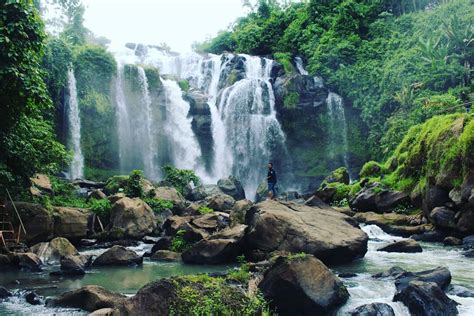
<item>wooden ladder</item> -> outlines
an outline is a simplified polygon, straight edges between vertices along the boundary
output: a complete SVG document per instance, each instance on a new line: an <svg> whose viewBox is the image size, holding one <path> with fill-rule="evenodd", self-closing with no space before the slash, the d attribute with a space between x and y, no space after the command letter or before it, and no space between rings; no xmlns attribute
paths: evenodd
<svg viewBox="0 0 474 316"><path fill-rule="evenodd" d="M12 243L17 244L19 243L20 232L20 226L17 234L15 231L12 221L11 223L11 218L10 214L6 210L5 205L0 205L0 241L3 246L8 250L8 245Z"/></svg>

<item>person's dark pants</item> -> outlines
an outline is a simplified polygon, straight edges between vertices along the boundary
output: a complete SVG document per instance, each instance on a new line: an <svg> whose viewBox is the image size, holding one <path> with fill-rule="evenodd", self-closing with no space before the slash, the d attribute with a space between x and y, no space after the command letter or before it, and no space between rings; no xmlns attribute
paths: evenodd
<svg viewBox="0 0 474 316"><path fill-rule="evenodd" d="M271 192L272 192L272 196L273 198L276 197L276 183L268 182L268 191Z"/></svg>

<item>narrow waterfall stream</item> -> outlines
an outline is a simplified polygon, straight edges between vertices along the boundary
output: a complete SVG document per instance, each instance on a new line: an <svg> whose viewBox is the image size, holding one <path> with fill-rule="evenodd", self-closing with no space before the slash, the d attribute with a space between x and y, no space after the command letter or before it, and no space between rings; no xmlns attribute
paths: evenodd
<svg viewBox="0 0 474 316"><path fill-rule="evenodd" d="M342 97L337 94L333 92L329 92L326 102L328 111L329 127L329 140L330 144L328 150L329 159L337 159L338 156L342 156L342 162L345 167L350 170L349 166L348 151L349 151L347 137L347 124L344 109L343 101ZM342 149L342 154L336 151L337 147Z"/></svg>
<svg viewBox="0 0 474 316"><path fill-rule="evenodd" d="M69 131L68 136L68 147L73 153L73 158L69 168L69 178L74 179L83 178L84 160L81 147L81 123L77 92L76 81L73 68L71 66L68 71L68 85L67 108L67 114Z"/></svg>
<svg viewBox="0 0 474 316"><path fill-rule="evenodd" d="M182 91L175 80L161 79L165 93L166 122L164 129L170 140L171 146L170 150L173 163L177 168L186 169L192 169L200 172L201 164L199 164L200 160L201 152L195 136L191 128L191 120L188 116L190 105L182 97Z"/></svg>

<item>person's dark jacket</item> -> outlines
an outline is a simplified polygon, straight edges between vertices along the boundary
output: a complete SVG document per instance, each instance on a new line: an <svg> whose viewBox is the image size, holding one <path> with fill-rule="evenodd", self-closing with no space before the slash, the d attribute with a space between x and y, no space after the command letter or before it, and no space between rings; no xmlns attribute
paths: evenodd
<svg viewBox="0 0 474 316"><path fill-rule="evenodd" d="M270 169L268 170L267 179L268 183L276 183L277 181L276 173L274 169Z"/></svg>

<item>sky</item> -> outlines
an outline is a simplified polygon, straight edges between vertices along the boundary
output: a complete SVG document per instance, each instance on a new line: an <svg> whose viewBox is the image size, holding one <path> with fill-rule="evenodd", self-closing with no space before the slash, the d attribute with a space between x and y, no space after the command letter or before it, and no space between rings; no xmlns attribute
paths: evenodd
<svg viewBox="0 0 474 316"><path fill-rule="evenodd" d="M219 30L225 29L237 18L244 15L246 11L242 6L241 0L82 0L86 7L84 24L97 36L104 36L113 41L114 44L130 42L149 44L159 44L165 42L175 51L182 52L190 51L192 42L203 41L207 37L216 35Z"/></svg>

